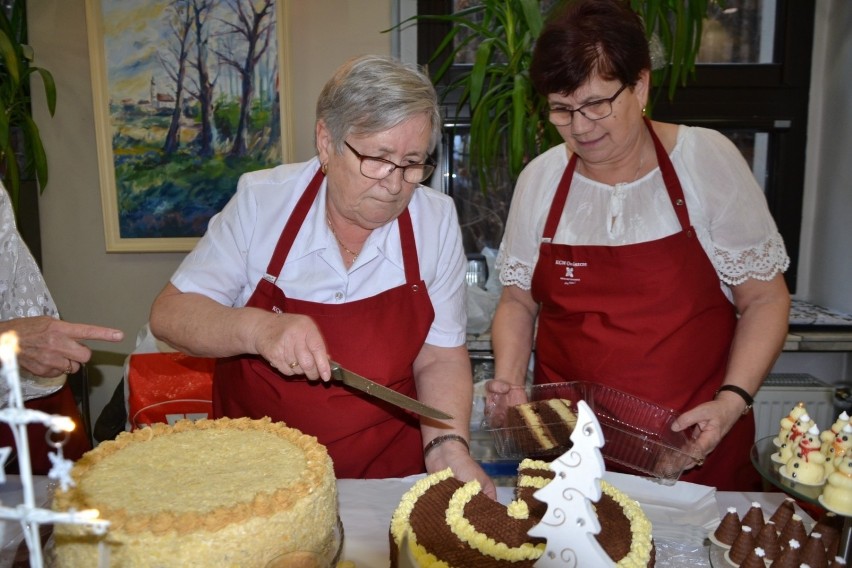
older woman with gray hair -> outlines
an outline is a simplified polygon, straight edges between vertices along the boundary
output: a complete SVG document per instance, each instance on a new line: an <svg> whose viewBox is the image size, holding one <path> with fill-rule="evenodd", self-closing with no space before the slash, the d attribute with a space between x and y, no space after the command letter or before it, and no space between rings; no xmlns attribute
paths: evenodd
<svg viewBox="0 0 852 568"><path fill-rule="evenodd" d="M150 321L153 333L179 350L195 355L220 358L214 380L214 412L219 416L271 417L317 437L330 451L338 478L398 477L450 467L461 480L478 479L492 496L495 487L469 454L467 445L472 394L471 370L465 343L465 258L453 200L421 184L435 169L430 155L439 140L441 123L436 94L429 78L416 68L387 57L361 56L343 64L324 87L317 102L316 158L243 175L234 198L211 220L207 233L183 262L153 305ZM454 416L446 421L421 418L331 381L331 358L353 371Z"/></svg>

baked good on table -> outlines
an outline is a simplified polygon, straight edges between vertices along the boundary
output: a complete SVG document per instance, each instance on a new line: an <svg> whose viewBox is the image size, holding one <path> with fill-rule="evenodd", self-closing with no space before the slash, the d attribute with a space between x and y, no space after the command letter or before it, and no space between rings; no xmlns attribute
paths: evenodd
<svg viewBox="0 0 852 568"><path fill-rule="evenodd" d="M576 424L577 417L571 408L571 401L555 398L529 402L513 406L508 408L506 426L515 432L515 441L522 455L532 456L556 451L560 453L571 446L570 436Z"/></svg>
<svg viewBox="0 0 852 568"><path fill-rule="evenodd" d="M778 435L773 440L774 445L780 448L787 440L796 423L801 416L807 413L806 407L804 402L800 401L791 409L787 416L783 417L780 421L780 426Z"/></svg>
<svg viewBox="0 0 852 568"><path fill-rule="evenodd" d="M760 530L756 538L756 545L764 551L766 561L773 561L781 554L781 548L779 540L779 533L774 522L769 519Z"/></svg>
<svg viewBox="0 0 852 568"><path fill-rule="evenodd" d="M783 476L804 485L819 486L825 483L826 475L826 458L820 450L819 430L815 424L799 438L799 443L793 451L792 457L779 469L779 473Z"/></svg>
<svg viewBox="0 0 852 568"><path fill-rule="evenodd" d="M753 501L742 519L742 524L748 526L752 529L752 533L756 536L764 526L765 522L762 507L758 501Z"/></svg>
<svg viewBox="0 0 852 568"><path fill-rule="evenodd" d="M793 539L784 547L782 547L782 551L779 557L773 562L772 567L775 568L800 568L800 562L801 546L797 540Z"/></svg>
<svg viewBox="0 0 852 568"><path fill-rule="evenodd" d="M814 568L827 567L828 561L825 545L822 539L822 535L812 530L802 547L800 558L800 562Z"/></svg>
<svg viewBox="0 0 852 568"><path fill-rule="evenodd" d="M738 514L736 508L732 507L728 507L719 525L714 531L710 533L709 538L716 545L726 548L730 548L741 531L742 524Z"/></svg>
<svg viewBox="0 0 852 568"><path fill-rule="evenodd" d="M756 540L751 527L744 525L735 540L730 549L725 552L725 558L731 563L736 566L740 565L748 555L750 551L756 547Z"/></svg>
<svg viewBox="0 0 852 568"><path fill-rule="evenodd" d="M772 514L769 520L773 522L779 532L784 529L784 527L789 520L795 513L795 502L793 498L787 496Z"/></svg>
<svg viewBox="0 0 852 568"><path fill-rule="evenodd" d="M330 457L317 440L283 424L262 420L221 418L217 420L181 421L172 426L158 424L130 433L126 432L85 454L75 465L71 473L76 486L56 492L53 503L55 511L97 509L110 525L105 535L99 537L76 525L56 525L54 532L56 566L77 568L99 566L99 545L109 553L109 566L233 566L262 568L285 553L319 558L320 566L335 555L339 542L336 482Z"/></svg>
<svg viewBox="0 0 852 568"><path fill-rule="evenodd" d="M518 567L532 567L545 549L545 540L527 536L527 531L540 521L546 510L546 504L533 497L534 492L548 483L554 476L547 462L527 459L520 463L514 501L506 507L481 493L478 481L464 483L453 477L450 469L430 475L419 481L404 495L392 518L390 530L391 566L397 568L400 543L407 534L409 548L419 568L437 566L461 568ZM605 481L601 481L602 497L593 506L602 531L594 537L619 567L637 567L654 566L655 556L650 523L638 503Z"/></svg>
<svg viewBox="0 0 852 568"><path fill-rule="evenodd" d="M820 503L830 510L838 514L848 516L852 516L852 458L847 457L839 461L836 470L831 473L828 477L827 482L819 498Z"/></svg>

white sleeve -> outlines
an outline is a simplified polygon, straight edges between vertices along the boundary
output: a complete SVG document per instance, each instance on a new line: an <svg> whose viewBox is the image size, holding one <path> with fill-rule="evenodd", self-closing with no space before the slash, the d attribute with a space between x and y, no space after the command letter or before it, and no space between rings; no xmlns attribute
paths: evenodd
<svg viewBox="0 0 852 568"><path fill-rule="evenodd" d="M427 242L417 242L418 256L423 260L426 255L425 247L437 246L437 259L434 275L421 274L428 283L428 290L435 314L435 318L426 338L426 343L441 347L454 347L464 344L466 340L467 316L466 306L467 295L465 275L468 266L454 202L444 195L427 193L425 189L420 189L421 195L416 197L428 197L428 199L418 199L418 204L426 206L415 214L423 215L428 224L437 224L421 234L428 233ZM430 264L421 260L421 272ZM412 221L416 222L414 218L415 213L412 209Z"/></svg>
<svg viewBox="0 0 852 568"><path fill-rule="evenodd" d="M513 285L525 290L530 290L533 272L538 256L543 227L555 193L567 163L567 154L563 143L536 158L521 172L514 191L503 237L495 264L500 276L500 283L504 286Z"/></svg>
<svg viewBox="0 0 852 568"><path fill-rule="evenodd" d="M0 322L19 318L41 316L59 317L58 311L35 260L18 232L11 203L6 191L0 181ZM43 397L59 390L65 382L65 375L47 380L32 375L24 369L20 369L21 389L24 400ZM0 408L7 406L9 388L5 381L0 381Z"/></svg>
<svg viewBox="0 0 852 568"><path fill-rule="evenodd" d="M688 183L693 186L695 196L701 203L699 208L690 207L690 215L704 215L704 219L693 219L693 225L703 227L698 237L708 243L709 255L722 281L730 285L736 285L750 278L768 280L789 267L789 259L782 238L770 213L763 193L747 163L735 145L721 133L704 128L689 128L685 138L682 156L682 167L678 169L678 175L685 187Z"/></svg>

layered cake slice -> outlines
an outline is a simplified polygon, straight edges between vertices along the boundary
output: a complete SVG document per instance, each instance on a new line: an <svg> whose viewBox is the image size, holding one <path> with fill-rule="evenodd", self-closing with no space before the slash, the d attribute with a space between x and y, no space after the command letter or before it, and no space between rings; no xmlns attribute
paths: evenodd
<svg viewBox="0 0 852 568"><path fill-rule="evenodd" d="M514 432L515 440L520 453L530 456L552 453L556 451L560 453L571 446L570 436L576 424L576 416L571 407L571 401L554 398L550 399L534 401L510 407L507 414L507 426Z"/></svg>

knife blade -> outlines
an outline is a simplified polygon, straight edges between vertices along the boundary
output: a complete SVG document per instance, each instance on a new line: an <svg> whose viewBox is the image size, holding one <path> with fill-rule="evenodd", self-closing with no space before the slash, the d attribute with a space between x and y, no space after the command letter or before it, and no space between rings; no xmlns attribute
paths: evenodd
<svg viewBox="0 0 852 568"><path fill-rule="evenodd" d="M397 406L413 412L419 415L435 419L453 419L451 415L427 405L419 401L368 379L343 367L338 363L330 360L333 379L342 381L346 385L361 391Z"/></svg>

